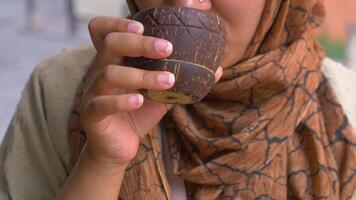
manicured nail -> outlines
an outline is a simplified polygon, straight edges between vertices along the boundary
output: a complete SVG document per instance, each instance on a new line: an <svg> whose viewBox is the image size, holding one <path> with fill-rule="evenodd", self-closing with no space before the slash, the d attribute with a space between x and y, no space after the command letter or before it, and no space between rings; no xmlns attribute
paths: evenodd
<svg viewBox="0 0 356 200"><path fill-rule="evenodd" d="M222 75L223 75L223 70L221 66L220 65L216 72L215 77L215 83L216 83L220 80Z"/></svg>
<svg viewBox="0 0 356 200"><path fill-rule="evenodd" d="M127 27L127 31L131 33L143 33L144 28L142 24L138 22L130 22Z"/></svg>
<svg viewBox="0 0 356 200"><path fill-rule="evenodd" d="M129 101L130 105L134 106L138 106L142 104L144 100L142 95L136 95L131 97L130 96Z"/></svg>
<svg viewBox="0 0 356 200"><path fill-rule="evenodd" d="M154 44L154 46L157 51L161 53L166 53L172 51L173 47L173 46L170 42L162 40L156 40Z"/></svg>
<svg viewBox="0 0 356 200"><path fill-rule="evenodd" d="M175 81L175 77L172 73L162 72L164 73L159 73L157 76L157 78L158 82L164 85L173 85Z"/></svg>

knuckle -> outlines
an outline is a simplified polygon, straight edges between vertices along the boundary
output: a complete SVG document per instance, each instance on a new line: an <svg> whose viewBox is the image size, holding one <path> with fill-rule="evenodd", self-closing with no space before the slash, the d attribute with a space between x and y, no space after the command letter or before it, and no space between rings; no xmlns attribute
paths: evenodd
<svg viewBox="0 0 356 200"><path fill-rule="evenodd" d="M127 28L125 27L124 26L124 22L123 24L122 18L116 18L114 23L112 23L111 31L112 29L114 32L121 31Z"/></svg>
<svg viewBox="0 0 356 200"><path fill-rule="evenodd" d="M117 70L118 70L117 67L116 67L112 65L109 65L105 67L102 73L101 78L103 81L109 84L113 84L114 80L114 75Z"/></svg>
<svg viewBox="0 0 356 200"><path fill-rule="evenodd" d="M115 33L110 33L108 34L107 34L104 40L104 47L105 49L110 51L110 50L114 49L112 48L114 43L115 43L116 37Z"/></svg>
<svg viewBox="0 0 356 200"><path fill-rule="evenodd" d="M146 51L147 41L147 37L143 37L145 36L141 37L140 38L138 42L139 42L139 51L140 55L145 55Z"/></svg>
<svg viewBox="0 0 356 200"><path fill-rule="evenodd" d="M94 17L92 18L91 18L88 24L88 29L90 33L91 31L91 33L95 31L96 25L98 20L99 22L100 18L101 17Z"/></svg>
<svg viewBox="0 0 356 200"><path fill-rule="evenodd" d="M92 113L92 114L96 113L99 109L99 101L97 99L93 99L89 101L87 106L86 111L88 113Z"/></svg>
<svg viewBox="0 0 356 200"><path fill-rule="evenodd" d="M138 82L140 88L144 88L148 82L149 76L149 72L144 70L140 70L140 72Z"/></svg>

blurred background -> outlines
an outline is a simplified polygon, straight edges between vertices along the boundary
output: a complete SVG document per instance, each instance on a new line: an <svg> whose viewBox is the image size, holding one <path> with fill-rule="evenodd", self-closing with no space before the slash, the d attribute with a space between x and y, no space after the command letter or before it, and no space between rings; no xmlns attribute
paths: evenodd
<svg viewBox="0 0 356 200"><path fill-rule="evenodd" d="M31 72L37 63L67 47L90 42L89 36L87 30L87 23L91 17L98 15L127 16L128 12L125 0L0 0L0 141L1 141L20 97L23 88ZM352 0L344 0L341 2L333 0L325 0L327 12L327 17L325 23L318 31L318 40L325 48L329 57L341 62L352 69L356 70L356 1Z"/></svg>

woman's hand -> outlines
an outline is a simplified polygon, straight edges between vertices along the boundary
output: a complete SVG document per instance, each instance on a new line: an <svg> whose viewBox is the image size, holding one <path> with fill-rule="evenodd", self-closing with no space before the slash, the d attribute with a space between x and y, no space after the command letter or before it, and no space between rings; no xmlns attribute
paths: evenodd
<svg viewBox="0 0 356 200"><path fill-rule="evenodd" d="M134 158L137 152L140 139L158 124L161 119L172 106L151 101L144 98L136 89L166 90L174 86L175 78L172 73L147 71L124 66L123 57L145 57L155 59L161 59L169 56L172 52L172 44L164 40L151 37L143 36L143 27L140 23L127 19L107 17L98 17L91 20L89 27L90 34L97 53L85 81L81 112L81 118L87 135L88 141L76 166L67 180L59 196L60 199L76 199L78 194L82 195L83 199L117 199L118 194L127 164ZM223 71L220 67L216 74L216 80L220 79Z"/></svg>
<svg viewBox="0 0 356 200"><path fill-rule="evenodd" d="M161 119L171 107L170 105L154 102L143 98L143 96L137 92L137 89L162 90L166 90L174 86L175 78L171 72L159 72L147 71L124 66L122 62L124 57L137 57L141 56L154 59L161 59L169 56L172 52L173 47L171 43L162 39L151 37L143 36L143 27L141 23L132 20L107 17L98 17L91 20L89 25L89 29L92 40L97 51L97 56L93 63L92 69L89 73L89 81L87 82L82 105L82 116L85 129L87 133L88 141L86 150L89 155L98 162L113 164L126 164L136 155L139 143L139 138L142 137L158 124ZM217 71L217 76L221 76L222 70Z"/></svg>
<svg viewBox="0 0 356 200"><path fill-rule="evenodd" d="M153 37L143 36L143 27L141 23L132 20L107 17L98 17L90 21L89 29L92 40L97 51L97 56L93 63L92 69L89 73L89 81L87 82L84 94L82 112L83 123L87 133L88 141L86 149L87 153L98 162L113 164L123 164L127 163L136 155L139 143L139 138L142 137L158 124L161 119L171 107L170 105L154 102L143 98L141 94L137 92L137 89L166 90L174 86L175 78L171 72L159 72L147 71L124 66L123 62L123 57L137 57L141 56L154 59L161 59L167 57L172 53L173 47L171 43L165 40Z"/></svg>

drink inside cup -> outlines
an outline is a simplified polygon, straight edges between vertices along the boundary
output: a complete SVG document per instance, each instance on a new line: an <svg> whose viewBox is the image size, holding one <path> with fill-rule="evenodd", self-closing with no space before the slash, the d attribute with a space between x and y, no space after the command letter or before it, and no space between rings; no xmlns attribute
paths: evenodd
<svg viewBox="0 0 356 200"><path fill-rule="evenodd" d="M226 38L226 31L225 26L220 17L213 13L192 8L169 6L157 7L143 10L136 14L133 19L141 22L145 28L144 35L156 37L168 40L173 44L173 52L171 56L165 59L157 60L142 57L138 58L125 58L126 65L142 69L154 71L169 71L175 74L176 80L174 87L169 90L165 91L142 90L143 94L149 99L163 103L176 104L189 104L197 102L204 98L209 92L215 81L215 73L217 69L222 63Z"/></svg>

